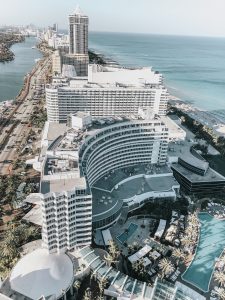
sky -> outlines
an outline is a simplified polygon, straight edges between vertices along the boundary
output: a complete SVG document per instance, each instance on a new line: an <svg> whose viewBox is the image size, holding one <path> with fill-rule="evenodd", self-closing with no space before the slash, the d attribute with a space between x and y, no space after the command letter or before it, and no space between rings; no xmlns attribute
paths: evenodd
<svg viewBox="0 0 225 300"><path fill-rule="evenodd" d="M69 13L73 12L78 3L81 8L90 18L90 31L97 31L125 32L142 33L164 34L187 35L212 36L221 36L225 37L225 0L0 0L0 25L24 25L32 23L39 26L46 27L54 23L58 23L60 29L67 29L67 17Z"/></svg>

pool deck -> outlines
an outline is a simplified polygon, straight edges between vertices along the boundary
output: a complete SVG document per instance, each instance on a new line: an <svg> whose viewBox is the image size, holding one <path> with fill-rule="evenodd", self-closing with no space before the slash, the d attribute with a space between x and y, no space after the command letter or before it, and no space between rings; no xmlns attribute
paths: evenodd
<svg viewBox="0 0 225 300"><path fill-rule="evenodd" d="M220 220L213 217L205 212L199 213L199 217L201 224L201 228L199 240L195 255L190 265L181 277L184 282L186 282L200 290L206 293L208 292L214 269L216 260L219 258L223 251L225 246L225 233L224 229L225 225L225 220Z"/></svg>
<svg viewBox="0 0 225 300"><path fill-rule="evenodd" d="M117 240L122 244L126 242L127 242L127 241L134 233L138 228L139 227L138 225L134 223L130 223L129 227L122 233L118 236L117 235Z"/></svg>

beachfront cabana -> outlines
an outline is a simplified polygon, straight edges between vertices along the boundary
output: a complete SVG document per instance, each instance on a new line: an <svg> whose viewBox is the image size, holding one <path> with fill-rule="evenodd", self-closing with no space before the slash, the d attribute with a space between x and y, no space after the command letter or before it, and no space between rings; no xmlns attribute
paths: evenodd
<svg viewBox="0 0 225 300"><path fill-rule="evenodd" d="M160 238L161 238L164 232L166 225L166 220L161 219L159 225L155 234L155 237Z"/></svg>
<svg viewBox="0 0 225 300"><path fill-rule="evenodd" d="M128 256L128 260L132 263L133 263L137 261L146 255L151 251L152 247L148 245L146 245L137 252L129 257Z"/></svg>

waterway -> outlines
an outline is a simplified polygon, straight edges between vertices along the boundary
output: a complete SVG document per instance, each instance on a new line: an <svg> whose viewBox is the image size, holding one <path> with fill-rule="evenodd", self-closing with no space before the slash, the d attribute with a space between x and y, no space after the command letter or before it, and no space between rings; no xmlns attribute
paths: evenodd
<svg viewBox="0 0 225 300"><path fill-rule="evenodd" d="M5 63L0 63L0 101L9 100L14 99L22 88L24 77L28 72L30 72L35 64L35 59L41 58L42 54L36 49L31 48L37 44L37 39L33 37L29 37L31 38L26 38L25 42L22 43L14 44L11 48L15 55L15 60L11 62Z"/></svg>

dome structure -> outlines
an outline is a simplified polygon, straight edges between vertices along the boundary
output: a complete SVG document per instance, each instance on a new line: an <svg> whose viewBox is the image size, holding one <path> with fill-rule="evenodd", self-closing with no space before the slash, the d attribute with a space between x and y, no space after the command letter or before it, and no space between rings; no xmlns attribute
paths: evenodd
<svg viewBox="0 0 225 300"><path fill-rule="evenodd" d="M10 281L11 289L31 299L37 299L43 296L47 297L49 296L53 296L57 299L62 295L64 291L68 290L72 284L73 278L73 264L70 258L65 254L49 254L47 250L43 249L38 249L23 257L16 265L13 269L10 277Z"/></svg>

